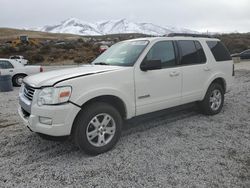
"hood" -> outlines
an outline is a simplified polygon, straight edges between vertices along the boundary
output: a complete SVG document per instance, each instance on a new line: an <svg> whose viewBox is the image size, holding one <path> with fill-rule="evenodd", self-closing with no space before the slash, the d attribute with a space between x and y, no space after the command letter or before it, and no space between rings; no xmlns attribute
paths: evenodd
<svg viewBox="0 0 250 188"><path fill-rule="evenodd" d="M118 66L114 66L94 65L85 65L83 66L76 67L74 68L70 68L58 70L51 71L40 73L35 75L29 76L24 79L24 83L37 88L45 86L52 86L62 81L78 77L86 76L96 74L103 73L116 70L119 70L125 67Z"/></svg>

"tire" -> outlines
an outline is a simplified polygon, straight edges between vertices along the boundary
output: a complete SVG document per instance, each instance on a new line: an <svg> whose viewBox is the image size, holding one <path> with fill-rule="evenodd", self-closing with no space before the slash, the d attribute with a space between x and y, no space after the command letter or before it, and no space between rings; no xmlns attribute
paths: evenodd
<svg viewBox="0 0 250 188"><path fill-rule="evenodd" d="M65 141L70 137L68 136L54 136L46 135L41 133L37 133L42 139L52 141Z"/></svg>
<svg viewBox="0 0 250 188"><path fill-rule="evenodd" d="M22 83L23 78L27 76L23 74L18 74L14 76L13 76L12 80L13 84L13 86L20 87Z"/></svg>
<svg viewBox="0 0 250 188"><path fill-rule="evenodd" d="M224 90L220 84L216 83L212 83L209 87L203 100L199 102L199 106L202 112L207 115L213 115L218 114L221 110L223 106L224 102Z"/></svg>
<svg viewBox="0 0 250 188"><path fill-rule="evenodd" d="M77 146L86 153L90 155L97 155L106 152L110 150L115 146L119 139L121 134L123 121L121 116L117 109L111 105L106 103L101 102L97 102L87 106L80 111L74 123L74 130L73 134L74 140ZM88 132L88 137L87 135Z"/></svg>

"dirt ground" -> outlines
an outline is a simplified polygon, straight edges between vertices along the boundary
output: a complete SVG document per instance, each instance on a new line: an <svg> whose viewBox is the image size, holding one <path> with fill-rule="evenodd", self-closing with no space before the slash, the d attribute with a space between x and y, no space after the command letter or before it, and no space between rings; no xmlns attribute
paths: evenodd
<svg viewBox="0 0 250 188"><path fill-rule="evenodd" d="M115 187L233 187L250 187L250 62L244 62L235 65L237 70L232 91L226 94L224 107L221 113L215 116L205 116L199 113L195 106L189 106L178 109L173 109L131 120L126 123L121 140L112 151L93 157L86 155L73 145L70 141L60 142L45 141L27 129L21 122L17 114L18 98L18 87L12 92L0 93L0 187Z"/></svg>

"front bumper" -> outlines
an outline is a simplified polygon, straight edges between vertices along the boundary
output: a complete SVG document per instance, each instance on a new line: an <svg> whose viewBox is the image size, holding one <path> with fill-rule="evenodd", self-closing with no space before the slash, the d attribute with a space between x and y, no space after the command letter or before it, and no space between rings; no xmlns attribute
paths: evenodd
<svg viewBox="0 0 250 188"><path fill-rule="evenodd" d="M46 106L46 105L40 107L36 105L32 105L30 114L24 113L25 111L21 105L23 104L20 101L20 107L19 105L18 112L25 125L29 127L29 129L35 132L53 136L63 136L70 135L72 126L75 118L78 113L80 110L80 108L70 103L66 103L61 105ZM39 117L44 117L53 119L52 120L52 124L50 125L41 123L39 120Z"/></svg>

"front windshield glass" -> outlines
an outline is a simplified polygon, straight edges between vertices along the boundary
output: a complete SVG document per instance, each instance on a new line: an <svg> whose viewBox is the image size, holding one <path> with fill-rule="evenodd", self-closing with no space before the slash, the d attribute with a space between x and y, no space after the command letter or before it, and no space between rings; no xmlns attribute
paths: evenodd
<svg viewBox="0 0 250 188"><path fill-rule="evenodd" d="M140 55L146 47L148 43L148 41L144 40L140 40L136 41L126 41L118 43L112 46L106 51L96 59L94 61L92 64L107 65L129 66L133 66Z"/></svg>

